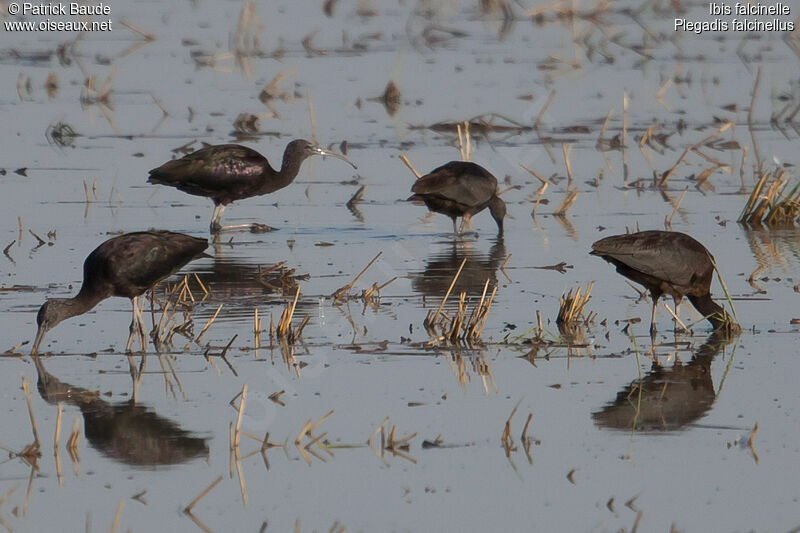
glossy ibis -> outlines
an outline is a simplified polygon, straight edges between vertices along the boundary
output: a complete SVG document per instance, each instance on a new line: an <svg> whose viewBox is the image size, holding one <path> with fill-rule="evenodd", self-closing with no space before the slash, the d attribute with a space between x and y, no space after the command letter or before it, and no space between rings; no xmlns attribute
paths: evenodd
<svg viewBox="0 0 800 533"><path fill-rule="evenodd" d="M254 223L222 226L220 220L225 207L233 201L272 193L289 185L296 177L304 160L313 155L325 155L344 160L356 168L355 164L344 156L324 149L304 140L292 140L286 147L279 172L273 169L265 157L253 149L235 144L213 145L198 150L179 159L172 160L150 171L148 182L171 186L187 193L212 199L215 205L210 226L211 234L226 230L247 229L253 232L262 232L272 230L269 226Z"/></svg>
<svg viewBox="0 0 800 533"><path fill-rule="evenodd" d="M674 298L676 315L683 296L687 297L697 310L718 330L731 322L723 308L712 300L710 289L714 271L713 257L704 246L690 236L679 232L657 231L643 231L637 233L612 236L599 240L593 244L591 254L599 256L616 266L617 272L642 285L650 292L653 303L650 332L655 334L655 319L658 300L664 293Z"/></svg>
<svg viewBox="0 0 800 533"><path fill-rule="evenodd" d="M38 329L32 350L33 355L37 354L40 345L46 333L63 320L87 312L101 301L112 296L131 298L133 314L126 351L130 350L135 333L139 335L143 351L146 346L144 321L137 303L138 297L160 280L175 272L193 259L202 255L208 244L207 240L178 233L163 231L147 231L124 234L105 241L86 257L83 267L83 281L80 291L75 297L63 299L48 299L39 309L37 317Z"/></svg>
<svg viewBox="0 0 800 533"><path fill-rule="evenodd" d="M488 207L492 216L497 223L499 234L503 234L503 219L506 214L506 204L497 195L497 180L492 174L482 167L472 162L452 161L435 169L430 173L419 178L411 188L413 195L407 200L424 202L429 210L447 215L452 219L454 233L458 235L456 219L462 216L462 228L470 225L471 217Z"/></svg>

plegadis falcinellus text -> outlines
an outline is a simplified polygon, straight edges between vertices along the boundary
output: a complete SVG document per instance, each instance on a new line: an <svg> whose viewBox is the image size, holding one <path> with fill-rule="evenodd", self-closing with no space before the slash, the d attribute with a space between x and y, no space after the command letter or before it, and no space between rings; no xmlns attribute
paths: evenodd
<svg viewBox="0 0 800 533"><path fill-rule="evenodd" d="M497 224L499 233L503 234L503 219L506 214L506 204L497 195L497 180L490 172L475 163L459 161L452 161L435 169L430 173L419 178L412 187L413 195L407 200L424 202L429 210L447 215L452 219L454 234L458 234L456 219L462 217L462 226L469 226L471 217L487 207Z"/></svg>
<svg viewBox="0 0 800 533"><path fill-rule="evenodd" d="M225 230L248 229L254 232L270 231L269 225L251 223L225 226L220 225L221 215L226 206L233 201L272 193L287 186L295 179L304 160L313 155L325 155L344 160L356 168L355 164L344 156L324 149L304 140L292 140L286 147L279 172L273 169L265 157L253 149L235 144L213 145L198 150L179 159L170 161L150 171L148 182L171 186L187 193L212 199L215 205L210 226L211 234Z"/></svg>
<svg viewBox="0 0 800 533"><path fill-rule="evenodd" d="M593 244L591 254L599 256L616 266L617 272L642 285L650 292L653 304L650 332L655 334L655 317L659 298L664 294L674 297L676 315L682 298L687 297L696 309L717 329L731 323L724 309L713 301L710 291L714 270L713 257L704 246L690 236L679 232L657 231L644 231L636 233L612 236L599 240Z"/></svg>
<svg viewBox="0 0 800 533"><path fill-rule="evenodd" d="M32 351L36 355L46 333L63 320L87 312L101 301L112 296L131 298L133 314L126 351L130 350L135 333L138 333L143 351L146 346L144 321L137 303L138 297L160 280L175 272L193 259L202 255L208 244L207 240L178 233L163 231L148 231L124 234L107 240L88 255L84 262L83 284L75 297L63 299L48 299L40 308L37 317L38 328Z"/></svg>

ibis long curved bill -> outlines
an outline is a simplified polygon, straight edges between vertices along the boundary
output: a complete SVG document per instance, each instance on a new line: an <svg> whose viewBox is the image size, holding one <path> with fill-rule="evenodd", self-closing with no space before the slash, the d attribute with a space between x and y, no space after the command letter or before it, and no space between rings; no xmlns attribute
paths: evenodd
<svg viewBox="0 0 800 533"><path fill-rule="evenodd" d="M319 155L333 157L344 161L351 165L354 169L358 169L357 165L344 155L322 148L318 146L313 146L312 149L315 153Z"/></svg>

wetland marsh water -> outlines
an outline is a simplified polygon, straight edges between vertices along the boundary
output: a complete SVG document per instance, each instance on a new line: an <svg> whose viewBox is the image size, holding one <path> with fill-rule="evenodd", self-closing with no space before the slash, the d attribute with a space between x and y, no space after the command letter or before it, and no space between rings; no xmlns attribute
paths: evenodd
<svg viewBox="0 0 800 533"><path fill-rule="evenodd" d="M212 202L146 182L147 172L186 144L235 142L234 122L241 112L261 116L258 135L242 140L275 162L290 138L311 138L308 94L313 102L315 136L323 145L345 142L358 171L334 160L309 159L294 184L273 195L241 201L225 211L225 223L256 221L280 228L271 234L227 234L185 270L201 278L211 293L192 308L196 334L222 303L222 311L199 343L150 354L135 400L124 347L130 311L128 301L114 298L50 331L43 347L47 380L30 398L42 444L36 467L14 455L0 465L0 527L9 531L106 530L118 515L120 531L311 531L535 530L550 531L789 531L800 525L800 406L797 311L800 231L745 228L736 222L752 184L756 152L766 167L797 164L797 133L785 118L797 104L797 59L791 34L673 34L674 3L576 3L577 17L541 5L543 21L532 22L515 3L516 21L501 34L502 12L480 13L477 2L337 2L330 18L318 6L300 2L259 2L248 26L237 32L242 2L112 3L113 32L84 34L59 62L58 46L76 39L71 33L0 33L1 176L0 247L15 241L0 260L3 356L0 360L0 445L17 453L33 440L21 380L37 382L37 368L18 344L34 337L36 311L46 297L72 296L80 285L83 258L111 234L154 227L206 237ZM671 228L691 234L710 249L723 273L744 332L733 340L710 337L705 321L675 339L667 312L661 307L655 348L647 333L650 308L606 262L587 254L593 241L629 228L660 229L686 189ZM398 157L404 152L420 172L459 157L455 133L427 126L491 114L494 126L508 126L505 116L526 127L472 132L473 159L517 189L504 193L510 216L502 242L487 211L473 218L478 234L454 243L449 219L405 202L414 178ZM460 289L479 299L486 278L498 289L478 347L426 346L425 314L435 309L465 256ZM253 309L276 320L294 293L294 285L259 282L259 272L280 261L302 279L295 321L311 317L288 365L279 346L253 349ZM588 309L599 314L571 349L560 343L533 351L528 343L540 309L551 340L559 336L554 321L562 292L596 281ZM661 173L727 120L735 123L702 151L730 168L696 180L711 162L691 152L663 188L650 187L654 169ZM333 305L330 295L349 282L379 251L384 253L356 284L354 293L397 277L374 306L355 300ZM262 443L242 436L237 462L230 454L229 429L238 414L228 403L248 385L241 430L286 445L251 455ZM363 445L387 415L398 439L416 433L400 455ZM307 422L334 410L313 433L329 444L307 456L293 442ZM623 90L628 94L626 176L621 151L597 145L607 114L614 110L602 138L622 137ZM562 149L568 143L577 199L565 218L551 216L569 189ZM264 86L284 71L293 73L278 85L288 96L269 100L277 117L257 98ZM45 132L60 121L79 134L69 147L48 143ZM391 78L403 94L393 116L375 100ZM79 458L72 459L63 445L75 419L81 419ZM534 219L530 216L539 182L520 163L551 179ZM111 77L107 109L83 86L90 75L98 92ZM53 445L59 399L64 403L58 463ZM182 510L219 475L223 480L186 515ZM515 406L509 453L501 446L502 429ZM361 184L368 187L355 213L344 205ZM704 19L707 6L686 4L684 18ZM253 53L241 67L229 53L236 44ZM519 438L529 412L531 444L526 452ZM681 317L688 323L700 318L684 304ZM748 129L752 92L760 69L760 81ZM122 21L154 35L150 43ZM49 95L45 85L52 72L58 88ZM565 273L539 267L566 262ZM225 363L218 355L235 335ZM721 301L724 293L716 280L711 291ZM653 125L651 143L638 144ZM268 397L282 389L281 405Z"/></svg>

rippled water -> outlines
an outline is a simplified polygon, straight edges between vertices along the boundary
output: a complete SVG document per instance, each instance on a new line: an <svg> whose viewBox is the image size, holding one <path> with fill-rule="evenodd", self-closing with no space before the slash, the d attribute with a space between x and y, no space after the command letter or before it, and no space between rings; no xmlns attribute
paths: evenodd
<svg viewBox="0 0 800 533"><path fill-rule="evenodd" d="M117 530L338 530L416 530L705 531L787 531L797 526L798 405L795 314L800 232L746 228L736 222L753 183L753 163L793 170L797 134L790 118L798 98L791 34L673 34L674 5L576 4L577 17L541 3L541 20L532 20L514 3L515 22L504 28L500 10L482 14L476 2L343 2L327 17L319 5L262 2L239 32L241 2L113 3L111 33L0 33L0 113L3 125L0 232L2 286L2 428L1 446L13 452L0 468L0 525L11 531L107 529L119 518ZM196 302L190 312L195 334L223 307L198 344L180 336L158 356L152 346L135 388L124 349L130 303L114 298L50 331L39 370L26 355L35 332L35 313L45 298L73 295L80 285L84 256L112 234L155 227L206 237L212 202L146 182L147 173L187 144L243 142L276 161L290 138L313 137L337 150L344 141L358 171L335 160L310 159L292 185L272 195L240 201L224 212L225 223L256 221L280 228L268 234L226 234L185 269ZM672 229L692 234L712 251L725 278L744 332L734 340L710 336L706 322L694 324L692 335L672 335L672 322L661 307L655 348L647 333L650 307L607 263L588 254L592 241L630 228L661 229L670 215ZM459 156L456 134L448 124L479 117L493 128L471 127L472 158L504 181L510 217L503 240L487 212L474 217L475 234L454 242L449 219L404 201L415 178L398 157L404 153L422 173ZM475 305L487 280L497 291L478 346L431 343L422 321L438 305L463 259L467 260L445 311L452 313L463 290ZM566 343L554 323L562 292L596 281L588 308L599 316ZM256 350L252 314L276 321L300 286L294 325L309 317L300 342L284 347L264 333ZM333 294L382 252L354 286L352 294L391 281L375 300L333 303ZM42 455L35 463L15 455L33 440L21 380L29 381ZM650 186L690 148L726 122L735 123L678 166L663 189ZM229 403L247 385L238 454L231 452L229 433L239 414ZM393 115L377 100L391 78L401 92L401 105ZM322 438L307 449L293 444L309 418L314 423L333 411L311 434ZM257 135L238 135L233 126L241 112L259 116ZM381 452L376 428L388 417L383 438L408 439L406 447ZM48 142L60 121L79 134L66 147ZM281 73L283 95L262 103L258 93ZM540 183L520 163L550 180L534 218L530 215ZM572 187L580 192L566 218L552 215ZM539 310L550 345L531 349ZM76 457L64 447L75 420L80 420ZM220 475L223 479L186 515L182 510ZM501 446L501 434L514 407L511 449ZM53 454L58 402L64 403L57 456ZM368 188L354 210L344 205L362 184ZM706 5L687 6L689 18L706 19ZM701 185L700 173L719 162L731 169L713 171ZM621 135L628 134L625 158L612 139ZM699 314L684 304L681 318L695 323ZM528 447L520 438L529 413ZM721 302L724 290L715 281L711 291ZM752 94L760 70L758 88L748 128ZM563 159L569 144L571 183ZM260 451L266 433L275 447Z"/></svg>

